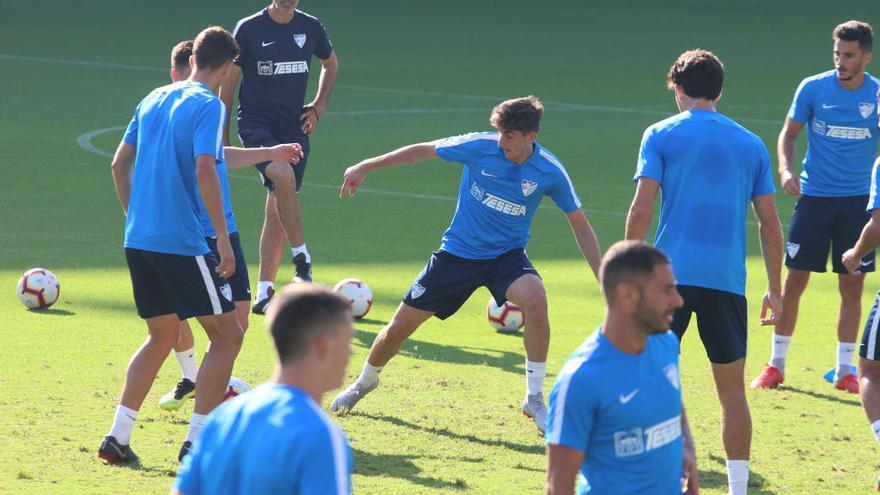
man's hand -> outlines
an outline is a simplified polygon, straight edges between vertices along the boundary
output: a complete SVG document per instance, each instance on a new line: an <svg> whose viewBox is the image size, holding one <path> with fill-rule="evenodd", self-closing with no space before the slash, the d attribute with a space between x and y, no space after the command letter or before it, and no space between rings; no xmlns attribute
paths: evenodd
<svg viewBox="0 0 880 495"><path fill-rule="evenodd" d="M339 196L342 199L347 192L349 197L353 197L358 189L365 179L368 171L362 161L361 163L347 168L344 174L343 184L342 185Z"/></svg>
<svg viewBox="0 0 880 495"><path fill-rule="evenodd" d="M762 326L769 326L776 325L783 310L782 299L781 293L768 290L763 297L760 319ZM770 314L768 317L768 311Z"/></svg>
<svg viewBox="0 0 880 495"><path fill-rule="evenodd" d="M234 253L228 236L217 238L217 247L220 258L219 263L215 271L219 275L228 280L235 272L236 262Z"/></svg>
<svg viewBox="0 0 880 495"><path fill-rule="evenodd" d="M319 108L314 102L304 105L301 115L301 129L306 135L310 135L313 131L320 117L324 113L324 109Z"/></svg>
<svg viewBox="0 0 880 495"><path fill-rule="evenodd" d="M859 269L861 265L861 258L855 256L855 251L853 247L844 252L841 258L841 262L849 273L858 273Z"/></svg>
<svg viewBox="0 0 880 495"><path fill-rule="evenodd" d="M301 145L297 143L287 143L274 146L269 149L272 157L271 161L282 162L286 162L297 165L304 156Z"/></svg>
<svg viewBox="0 0 880 495"><path fill-rule="evenodd" d="M689 446L687 441L684 450L682 488L682 492L688 495L698 495L699 491L699 486L697 466L695 449L692 441Z"/></svg>
<svg viewBox="0 0 880 495"><path fill-rule="evenodd" d="M799 196L801 193L801 188L799 175L795 174L790 170L783 170L780 175L780 182L785 192L790 195L795 196Z"/></svg>

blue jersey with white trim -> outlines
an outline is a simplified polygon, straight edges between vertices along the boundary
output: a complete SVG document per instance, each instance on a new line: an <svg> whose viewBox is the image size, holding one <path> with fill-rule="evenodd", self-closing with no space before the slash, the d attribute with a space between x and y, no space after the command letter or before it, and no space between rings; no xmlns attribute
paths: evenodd
<svg viewBox="0 0 880 495"><path fill-rule="evenodd" d="M568 360L557 378L549 398L549 411L545 438L548 445L561 445L584 452L577 490L577 494L628 495L643 494L680 495L684 451L681 424L682 405L678 367L679 341L672 332L650 335L642 352L636 355L627 354L615 347L603 334L600 327L584 342Z"/></svg>
<svg viewBox="0 0 880 495"><path fill-rule="evenodd" d="M678 284L702 287L744 295L746 279L746 220L752 198L775 193L768 150L760 138L726 116L713 111L691 109L652 125L645 131L633 181L643 177L658 181L661 191L661 207L659 223L653 243L669 256Z"/></svg>
<svg viewBox="0 0 880 495"><path fill-rule="evenodd" d="M238 231L232 207L231 195L226 162L225 160L218 161L216 169L221 186L223 210L227 226L227 231L229 235ZM198 214L200 223L206 237L216 237L216 231L199 196L199 207Z"/></svg>
<svg viewBox="0 0 880 495"><path fill-rule="evenodd" d="M869 213L875 209L880 208L880 197L878 193L880 189L880 183L878 183L878 167L880 167L880 158L879 156L872 167L870 192L867 210Z"/></svg>
<svg viewBox="0 0 880 495"><path fill-rule="evenodd" d="M224 118L224 107L220 100L202 83L183 81L155 89L140 102L122 140L136 148L136 156L125 228L124 247L157 252L190 256L202 255L209 252L199 217L201 202L196 179L195 159L201 155L210 155L219 161L223 160L222 133Z"/></svg>
<svg viewBox="0 0 880 495"><path fill-rule="evenodd" d="M294 495L347 495L351 493L350 477L353 467L351 449L343 432L302 389L268 382L222 405L211 413L199 439L194 443L193 450L184 460L174 484L174 489L186 495L215 494L283 493Z"/></svg>
<svg viewBox="0 0 880 495"><path fill-rule="evenodd" d="M877 92L880 87L880 80L866 73L864 83L858 89L850 90L841 86L834 69L802 80L797 90L787 117L804 125L807 130L807 148L801 175L801 190L804 195L824 197L867 195L870 187L871 166L877 152L878 140L878 103Z"/></svg>
<svg viewBox="0 0 880 495"><path fill-rule="evenodd" d="M555 156L535 141L533 152L525 162L518 164L506 159L498 144L500 135L496 132L483 132L451 137L437 141L435 147L437 155L444 161L464 163L456 210L450 226L444 233L441 249L464 259L491 259L511 250L526 247L531 221L543 197L548 194L564 212L568 213L582 207L565 168Z"/></svg>

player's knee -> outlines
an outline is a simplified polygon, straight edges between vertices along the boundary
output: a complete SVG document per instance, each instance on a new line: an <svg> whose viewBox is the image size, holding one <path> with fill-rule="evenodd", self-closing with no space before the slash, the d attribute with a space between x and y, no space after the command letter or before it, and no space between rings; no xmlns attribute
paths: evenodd
<svg viewBox="0 0 880 495"><path fill-rule="evenodd" d="M531 314L535 316L546 315L547 311L547 297L544 289L541 285L537 285L528 289L520 298L521 300L520 304L526 315Z"/></svg>
<svg viewBox="0 0 880 495"><path fill-rule="evenodd" d="M247 316L244 316L239 318L239 324L241 331L242 335L248 330L249 326L249 320Z"/></svg>
<svg viewBox="0 0 880 495"><path fill-rule="evenodd" d="M810 271L790 269L785 280L785 292L792 294L799 294L803 293L807 286L809 279Z"/></svg>
<svg viewBox="0 0 880 495"><path fill-rule="evenodd" d="M872 385L876 387L880 386L880 362L860 358L859 371L860 385L863 387L868 385Z"/></svg>
<svg viewBox="0 0 880 495"><path fill-rule="evenodd" d="M277 162L274 162L265 168L265 173L274 184L276 191L280 189L285 190L295 188L295 176L293 171L289 164Z"/></svg>
<svg viewBox="0 0 880 495"><path fill-rule="evenodd" d="M860 301L863 290L863 276L859 275L842 275L839 280L839 291L842 298L851 301Z"/></svg>

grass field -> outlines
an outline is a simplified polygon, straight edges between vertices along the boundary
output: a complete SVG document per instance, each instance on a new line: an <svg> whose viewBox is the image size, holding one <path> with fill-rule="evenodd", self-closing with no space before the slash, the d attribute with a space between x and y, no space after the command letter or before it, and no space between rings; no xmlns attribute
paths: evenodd
<svg viewBox="0 0 880 495"><path fill-rule="evenodd" d="M680 51L698 46L713 50L724 60L728 73L721 109L758 133L771 149L799 79L830 68L832 26L851 17L877 22L877 1L545 1L350 2L306 0L301 7L325 21L342 65L329 113L318 126L302 195L306 234L317 281L330 284L350 275L366 280L377 299L367 319L359 323L349 380L356 376L370 344L427 258L451 218L460 168L436 162L374 174L354 200L340 201L335 194L344 168L360 159L412 142L486 128L489 109L501 99L532 93L543 98L547 106L540 141L564 161L604 248L622 237L625 213L634 189L630 180L643 128L675 110L672 95L664 89L665 71ZM138 469L106 467L96 459L97 446L110 425L128 358L146 335L135 313L121 245L123 216L115 198L107 155L118 143L123 127L141 96L166 81L170 46L212 23L232 27L237 19L262 7L262 2L89 1L81 2L0 0L0 212L0 336L0 493L162 493L169 489L192 405L172 415L158 410L157 399L179 379L176 361L168 360L142 410L132 442L144 462ZM518 411L524 388L521 338L494 334L484 320L487 292L481 290L451 320L425 324L383 374L383 387L340 421L355 451L354 492L364 494L539 493L544 485L543 441ZM754 422L751 493L761 494L868 494L878 470L877 449L856 396L834 391L820 376L835 363L836 278L817 275L804 299L785 386L776 392L748 391ZM554 330L548 367L555 371L602 318L602 300L562 215L548 201L535 219L529 253L547 284ZM693 329L683 345L682 368L685 401L696 440L704 494L726 494L726 478L718 425L718 407L705 355ZM264 193L252 170L232 176L233 200L252 279L256 280L258 239ZM770 355L769 331L754 324L766 281L752 225L749 244L751 340L747 374L750 380ZM25 312L12 293L22 271L43 265L60 276L61 300L49 311ZM234 373L253 385L269 378L273 355L261 317L254 317ZM786 223L794 201L779 195L780 211ZM869 276L864 299L866 310L879 283ZM292 269L286 262L278 280L287 280Z"/></svg>

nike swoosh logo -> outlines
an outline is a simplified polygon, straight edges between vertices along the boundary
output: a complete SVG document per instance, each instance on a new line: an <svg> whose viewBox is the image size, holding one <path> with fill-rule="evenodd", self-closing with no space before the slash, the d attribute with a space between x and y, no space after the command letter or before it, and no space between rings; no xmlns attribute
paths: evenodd
<svg viewBox="0 0 880 495"><path fill-rule="evenodd" d="M262 47L266 47L274 44L277 41L274 41L270 42L262 42Z"/></svg>
<svg viewBox="0 0 880 495"><path fill-rule="evenodd" d="M481 170L481 174L484 176L489 177L499 177L498 175L490 174L485 171L486 170Z"/></svg>
<svg viewBox="0 0 880 495"><path fill-rule="evenodd" d="M118 447L114 444L110 443L109 446L113 448L118 454L121 457L125 457L124 452Z"/></svg>
<svg viewBox="0 0 880 495"><path fill-rule="evenodd" d="M537 270L533 267L524 266L522 269L528 271L535 271Z"/></svg>
<svg viewBox="0 0 880 495"><path fill-rule="evenodd" d="M860 266L866 267L871 265L874 262L870 261L866 262L865 261L861 261L860 264Z"/></svg>
<svg viewBox="0 0 880 495"><path fill-rule="evenodd" d="M621 404L626 404L630 401L636 396L640 389L636 389L627 395L620 394L619 399Z"/></svg>
<svg viewBox="0 0 880 495"><path fill-rule="evenodd" d="M825 109L830 109L838 107L840 105L830 105L822 104L822 108Z"/></svg>

